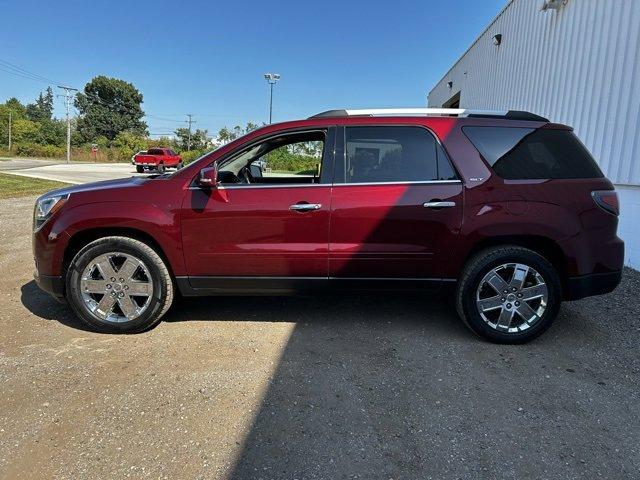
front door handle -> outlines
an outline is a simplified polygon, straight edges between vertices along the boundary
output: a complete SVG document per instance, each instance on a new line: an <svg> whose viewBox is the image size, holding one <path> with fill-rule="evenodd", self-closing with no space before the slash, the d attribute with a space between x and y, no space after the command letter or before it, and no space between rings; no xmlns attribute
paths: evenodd
<svg viewBox="0 0 640 480"><path fill-rule="evenodd" d="M301 203L297 203L297 204L290 205L289 210L293 211L302 212L319 210L320 209L322 205L320 204Z"/></svg>
<svg viewBox="0 0 640 480"><path fill-rule="evenodd" d="M448 208L455 207L455 202L449 201L430 201L423 204L423 207L428 208L437 209L444 208Z"/></svg>

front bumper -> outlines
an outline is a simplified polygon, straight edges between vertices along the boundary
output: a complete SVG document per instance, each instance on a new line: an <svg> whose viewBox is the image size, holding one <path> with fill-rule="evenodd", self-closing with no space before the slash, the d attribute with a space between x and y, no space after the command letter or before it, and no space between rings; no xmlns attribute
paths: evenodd
<svg viewBox="0 0 640 480"><path fill-rule="evenodd" d="M60 301L64 301L64 284L63 280L61 276L56 276L42 275L35 271L34 274L34 279L39 288L53 296L56 300Z"/></svg>
<svg viewBox="0 0 640 480"><path fill-rule="evenodd" d="M565 294L565 300L576 300L591 296L600 295L612 292L618 286L621 281L622 274L622 270L612 272L597 273L568 278Z"/></svg>

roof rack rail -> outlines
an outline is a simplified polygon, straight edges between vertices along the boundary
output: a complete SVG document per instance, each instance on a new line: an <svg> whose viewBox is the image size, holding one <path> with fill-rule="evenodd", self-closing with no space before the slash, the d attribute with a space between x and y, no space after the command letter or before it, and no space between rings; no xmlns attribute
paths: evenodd
<svg viewBox="0 0 640 480"><path fill-rule="evenodd" d="M526 111L510 110L483 110L451 108L405 108L389 109L348 109L330 110L314 115L308 118L360 116L382 117L387 116L444 116L467 117L498 118L506 119L550 122L547 118Z"/></svg>

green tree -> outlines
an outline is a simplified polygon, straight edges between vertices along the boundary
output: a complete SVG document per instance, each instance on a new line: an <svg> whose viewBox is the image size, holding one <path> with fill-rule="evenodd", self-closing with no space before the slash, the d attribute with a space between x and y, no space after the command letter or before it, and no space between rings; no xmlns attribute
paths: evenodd
<svg viewBox="0 0 640 480"><path fill-rule="evenodd" d="M147 140L143 137L130 132L120 132L117 136L111 143L111 147L116 148L120 158L128 158L133 156L139 151L147 149Z"/></svg>
<svg viewBox="0 0 640 480"><path fill-rule="evenodd" d="M78 133L85 142L91 142L99 136L103 136L113 141L119 133L127 131L140 136L147 135L147 124L142 120L144 113L141 107L143 96L132 84L123 80L101 76L96 76L86 85L83 92L78 93L75 100L75 105L79 112L79 116L77 124Z"/></svg>
<svg viewBox="0 0 640 480"><path fill-rule="evenodd" d="M209 142L208 131L198 129L191 133L191 150L201 150L207 147ZM189 132L188 128L178 128L173 132L177 138L176 141L177 148L181 150L187 150L189 142Z"/></svg>
<svg viewBox="0 0 640 480"><path fill-rule="evenodd" d="M219 130L217 137L218 141L222 144L228 143L248 133L261 127L261 126L252 122L248 122L244 128L237 124L232 130L225 126ZM265 124L261 125L264 126Z"/></svg>
<svg viewBox="0 0 640 480"><path fill-rule="evenodd" d="M62 146L66 144L66 123L64 120L54 119L46 119L46 120L39 122L39 129L36 142L43 145L51 145Z"/></svg>
<svg viewBox="0 0 640 480"><path fill-rule="evenodd" d="M37 143L40 131L40 127L38 123L24 118L19 118L12 122L12 140L16 143L24 142L33 143Z"/></svg>
<svg viewBox="0 0 640 480"><path fill-rule="evenodd" d="M12 111L13 117L18 118L24 118L26 115L26 109L24 105L20 101L14 97L12 97L5 102L5 106Z"/></svg>
<svg viewBox="0 0 640 480"><path fill-rule="evenodd" d="M33 121L39 122L51 120L53 112L53 103L54 99L51 87L48 87L44 95L41 91L35 103L29 104L26 107L26 114L29 119Z"/></svg>

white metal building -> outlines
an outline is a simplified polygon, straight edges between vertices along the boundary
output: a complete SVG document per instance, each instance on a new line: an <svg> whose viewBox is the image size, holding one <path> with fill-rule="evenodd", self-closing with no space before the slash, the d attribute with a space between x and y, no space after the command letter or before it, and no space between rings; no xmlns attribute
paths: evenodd
<svg viewBox="0 0 640 480"><path fill-rule="evenodd" d="M626 241L626 264L640 269L640 0L510 0L498 15L428 94L428 106L524 110L539 114L553 121L573 126L577 135L591 151L605 174L616 186L621 203L619 235Z"/></svg>

